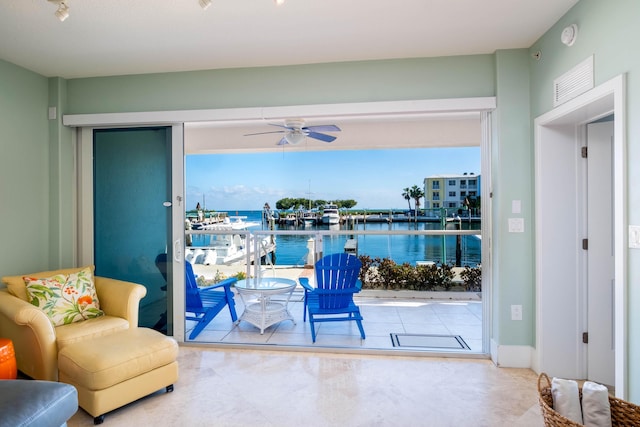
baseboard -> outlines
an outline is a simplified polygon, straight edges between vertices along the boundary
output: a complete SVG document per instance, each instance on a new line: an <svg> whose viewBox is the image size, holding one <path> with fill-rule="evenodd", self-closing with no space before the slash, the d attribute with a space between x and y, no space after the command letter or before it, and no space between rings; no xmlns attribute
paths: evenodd
<svg viewBox="0 0 640 427"><path fill-rule="evenodd" d="M490 349L492 361L499 367L518 368L532 368L533 356L534 349L530 346L521 346L499 345L493 340L491 340L491 349Z"/></svg>

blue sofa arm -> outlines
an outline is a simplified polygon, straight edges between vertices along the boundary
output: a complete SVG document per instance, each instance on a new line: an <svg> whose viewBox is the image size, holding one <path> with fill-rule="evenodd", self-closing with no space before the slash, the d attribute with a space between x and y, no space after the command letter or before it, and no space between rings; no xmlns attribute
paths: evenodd
<svg viewBox="0 0 640 427"><path fill-rule="evenodd" d="M0 425L16 427L38 427L63 426L78 411L78 403L77 390L71 385L56 382L35 380L0 380Z"/></svg>

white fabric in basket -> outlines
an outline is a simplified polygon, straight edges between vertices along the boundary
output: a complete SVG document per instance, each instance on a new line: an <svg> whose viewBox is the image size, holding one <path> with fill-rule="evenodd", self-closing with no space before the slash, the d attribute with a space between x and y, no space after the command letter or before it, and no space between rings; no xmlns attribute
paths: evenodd
<svg viewBox="0 0 640 427"><path fill-rule="evenodd" d="M553 407L559 414L571 420L580 424L583 424L582 410L580 401L579 390L577 382L572 380L553 378L551 387L553 400Z"/></svg>
<svg viewBox="0 0 640 427"><path fill-rule="evenodd" d="M609 399L609 393L607 387L587 380L583 385L582 390L582 408L584 425L590 427L612 427L610 404Z"/></svg>

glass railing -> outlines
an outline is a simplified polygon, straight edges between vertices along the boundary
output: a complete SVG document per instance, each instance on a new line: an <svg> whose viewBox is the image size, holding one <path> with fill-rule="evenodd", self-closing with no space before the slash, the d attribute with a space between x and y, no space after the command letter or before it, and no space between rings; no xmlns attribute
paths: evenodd
<svg viewBox="0 0 640 427"><path fill-rule="evenodd" d="M186 230L190 245L185 248L185 259L190 262L210 280L219 280L232 276L257 279L265 275L275 275L275 270L283 268L311 268L315 262L325 254L348 252L360 257L365 265L403 266L408 267L432 266L449 268L459 273L462 269L478 268L481 263L481 233L478 222L455 217L444 220L444 229L441 221L423 222L348 224L307 228L301 226L297 228L282 226L278 229L238 230Z"/></svg>

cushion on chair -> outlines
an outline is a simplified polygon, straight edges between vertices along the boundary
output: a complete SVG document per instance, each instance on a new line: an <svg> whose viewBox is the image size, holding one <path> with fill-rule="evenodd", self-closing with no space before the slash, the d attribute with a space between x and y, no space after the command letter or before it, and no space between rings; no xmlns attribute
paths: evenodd
<svg viewBox="0 0 640 427"><path fill-rule="evenodd" d="M121 331L129 329L129 322L125 319L118 317L105 315L98 318L89 319L85 321L59 326L55 328L57 345L58 351L67 346L80 341L88 340L111 334L115 332Z"/></svg>
<svg viewBox="0 0 640 427"><path fill-rule="evenodd" d="M24 277L46 278L60 274L64 274L67 275L78 272L86 268L91 268L92 275L95 269L93 265L90 266L80 267L39 272L16 276L6 276L2 278L2 282L6 284L8 289L9 293L25 301L29 302L29 300L26 289L26 285L24 281Z"/></svg>
<svg viewBox="0 0 640 427"><path fill-rule="evenodd" d="M69 274L59 274L44 278L24 276L24 280L30 303L43 310L54 326L68 324L102 316L105 313L101 310L94 283L92 270L88 267L77 272Z"/></svg>

